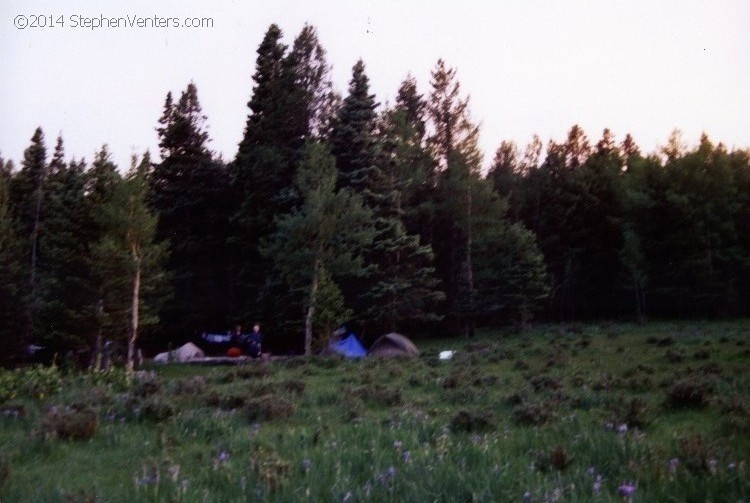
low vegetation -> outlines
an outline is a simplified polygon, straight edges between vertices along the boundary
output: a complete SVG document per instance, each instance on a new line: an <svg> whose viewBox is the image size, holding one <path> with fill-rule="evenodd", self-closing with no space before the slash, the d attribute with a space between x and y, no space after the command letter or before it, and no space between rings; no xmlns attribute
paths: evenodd
<svg viewBox="0 0 750 503"><path fill-rule="evenodd" d="M540 326L528 333L480 332L473 340L416 340L423 353L418 359L349 361L330 357L298 357L234 367L164 366L140 371L130 383L120 371L92 374L67 373L56 367L0 372L0 501L10 501L436 501L747 501L750 497L750 321L603 326ZM439 361L439 350L456 350L452 360Z"/></svg>

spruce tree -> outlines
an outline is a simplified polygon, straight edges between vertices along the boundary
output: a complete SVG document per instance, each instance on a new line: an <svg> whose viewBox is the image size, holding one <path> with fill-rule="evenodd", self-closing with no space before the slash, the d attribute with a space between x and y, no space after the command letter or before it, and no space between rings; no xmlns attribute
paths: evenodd
<svg viewBox="0 0 750 503"><path fill-rule="evenodd" d="M363 191L367 188L368 180L373 177L373 172L379 153L379 147L375 133L377 116L375 96L369 93L369 80L365 72L364 62L360 59L353 67L348 94L344 99L341 107L338 112L331 138L331 150L336 160L336 165L340 176L339 187L351 187L356 190Z"/></svg>
<svg viewBox="0 0 750 503"><path fill-rule="evenodd" d="M46 148L42 128L37 128L31 139L31 145L25 150L21 170L11 178L10 196L12 215L17 226L16 230L22 251L23 273L27 279L23 292L25 311L21 340L21 346L25 346L33 342L38 330L38 314L41 302L38 286L38 264L39 244L48 170L46 159Z"/></svg>
<svg viewBox="0 0 750 503"><path fill-rule="evenodd" d="M19 308L22 304L21 300L21 283L20 244L13 225L10 202L10 193L9 189L12 166L10 162L6 163L0 156L0 278L3 278L0 282L0 341L6 349L2 358L0 364L8 364L22 353L22 349L18 335L18 327L22 318L23 311Z"/></svg>
<svg viewBox="0 0 750 503"><path fill-rule="evenodd" d="M355 276L364 274L366 270L362 256L364 249L372 243L373 235L370 225L371 216L360 197L353 194L347 189L336 190L337 172L334 160L325 145L318 142L309 142L295 179L295 189L301 204L290 212L281 216L278 220L276 233L262 243L261 251L265 257L272 258L274 267L290 288L303 292L304 318L298 326L304 330L304 354L311 354L313 345L314 321L319 307L321 283L326 281L328 274L342 276Z"/></svg>
<svg viewBox="0 0 750 503"><path fill-rule="evenodd" d="M472 224L474 187L480 178L481 154L478 148L478 126L471 121L468 106L468 98L462 98L454 69L448 69L443 61L439 60L433 73L431 83L432 89L427 107L433 133L427 140L439 171L438 184L439 195L437 229L445 238L439 243L435 243L439 269L445 282L449 311L454 322L468 336L473 336L476 316L476 291L474 283L473 242L474 238Z"/></svg>
<svg viewBox="0 0 750 503"><path fill-rule="evenodd" d="M209 140L205 116L199 103L197 87L191 81L175 103L168 93L158 129L161 159L147 175L150 185L149 202L159 216L157 235L159 240L169 239L172 247L168 267L172 274L174 295L164 314L165 334L179 338L188 338L204 330L223 328L228 322L232 288L231 251L227 242L231 212L228 171L222 163L216 160L208 146Z"/></svg>
<svg viewBox="0 0 750 503"><path fill-rule="evenodd" d="M95 295L91 278L90 247L98 238L93 223L93 214L85 199L85 164L81 162L65 162L62 138L58 138L57 145L49 165L49 174L47 182L45 209L42 221L44 232L39 241L39 283L42 302L39 313L39 320L45 328L39 339L42 344L57 353L73 350L86 350L91 340L95 322Z"/></svg>

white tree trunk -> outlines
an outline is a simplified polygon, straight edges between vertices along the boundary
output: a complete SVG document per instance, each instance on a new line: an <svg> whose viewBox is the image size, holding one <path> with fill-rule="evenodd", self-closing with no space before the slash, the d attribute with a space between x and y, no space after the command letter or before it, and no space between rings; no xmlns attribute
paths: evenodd
<svg viewBox="0 0 750 503"><path fill-rule="evenodd" d="M320 260L316 259L313 271L313 276L310 289L309 305L307 311L305 322L305 355L312 355L313 324L313 320L317 296L318 284L319 282L318 277L320 265Z"/></svg>
<svg viewBox="0 0 750 503"><path fill-rule="evenodd" d="M135 263L135 271L133 283L131 315L131 328L128 340L127 361L127 365L126 370L129 375L133 373L134 368L135 350L135 344L138 336L139 318L139 309L141 274L141 262L136 250L136 246L132 245L132 252Z"/></svg>

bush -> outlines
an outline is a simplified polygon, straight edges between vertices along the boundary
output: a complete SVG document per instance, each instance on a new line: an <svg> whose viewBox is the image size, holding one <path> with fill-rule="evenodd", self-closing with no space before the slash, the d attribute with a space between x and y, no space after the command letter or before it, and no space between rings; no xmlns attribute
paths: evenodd
<svg viewBox="0 0 750 503"><path fill-rule="evenodd" d="M452 419L450 425L451 432L478 432L487 431L493 429L494 420L491 413L487 412L471 412L464 410L460 410Z"/></svg>
<svg viewBox="0 0 750 503"><path fill-rule="evenodd" d="M541 472L548 472L552 468L562 471L569 466L572 461L565 448L561 445L557 445L551 451L536 451L534 458L534 467Z"/></svg>
<svg viewBox="0 0 750 503"><path fill-rule="evenodd" d="M516 406L512 410L512 414L515 422L520 425L540 425L546 423L555 417L554 404L549 402L537 402L533 403L522 403Z"/></svg>
<svg viewBox="0 0 750 503"><path fill-rule="evenodd" d="M295 407L293 403L285 398L273 395L266 395L250 400L247 404L245 408L248 417L250 421L284 419L289 417L295 412Z"/></svg>
<svg viewBox="0 0 750 503"><path fill-rule="evenodd" d="M143 401L140 408L140 418L155 422L162 422L167 420L177 413L177 408L170 400L163 396L158 394L150 396Z"/></svg>
<svg viewBox="0 0 750 503"><path fill-rule="evenodd" d="M70 407L64 407L53 406L48 411L42 421L42 431L45 438L60 438L78 440L83 440L92 438L96 433L98 426L98 417L96 412L90 408L77 409Z"/></svg>
<svg viewBox="0 0 750 503"><path fill-rule="evenodd" d="M207 387L206 379L202 376L194 376L178 380L175 385L175 391L177 394L190 395L196 395L202 393Z"/></svg>
<svg viewBox="0 0 750 503"><path fill-rule="evenodd" d="M708 401L708 396L711 390L711 386L706 381L693 378L685 378L674 383L667 391L667 406L673 409L690 408L700 408L706 405Z"/></svg>

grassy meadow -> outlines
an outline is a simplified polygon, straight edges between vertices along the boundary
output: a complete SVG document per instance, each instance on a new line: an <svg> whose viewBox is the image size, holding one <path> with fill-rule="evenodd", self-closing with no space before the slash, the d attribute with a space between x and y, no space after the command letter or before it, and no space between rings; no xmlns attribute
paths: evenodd
<svg viewBox="0 0 750 503"><path fill-rule="evenodd" d="M178 365L150 368L130 385L120 371L98 374L65 373L53 368L0 373L0 496L1 502L250 501L456 501L541 502L550 501L737 502L750 500L750 320L741 321L538 326L529 333L481 332L473 339L415 340L422 352L421 358L349 361L331 357L294 358L236 366L214 367ZM439 350L456 350L450 361L438 361Z"/></svg>

